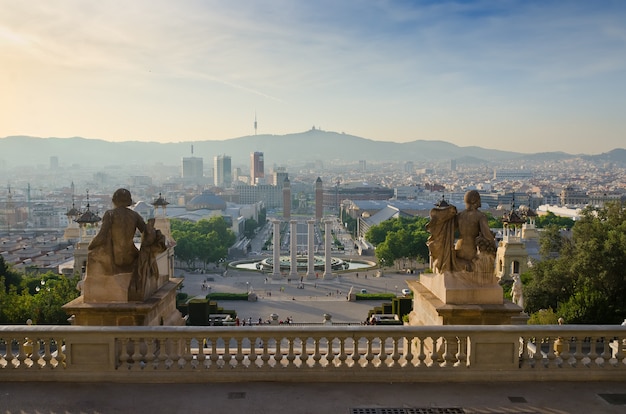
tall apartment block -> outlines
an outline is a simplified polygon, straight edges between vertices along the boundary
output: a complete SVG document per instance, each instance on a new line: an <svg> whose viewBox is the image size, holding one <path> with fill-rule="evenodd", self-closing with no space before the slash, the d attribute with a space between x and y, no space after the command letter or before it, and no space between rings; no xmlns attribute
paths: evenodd
<svg viewBox="0 0 626 414"><path fill-rule="evenodd" d="M264 171L264 156L263 152L255 152L251 154L251 179L250 184L254 185L258 183L260 178L261 184L265 176Z"/></svg>
<svg viewBox="0 0 626 414"><path fill-rule="evenodd" d="M220 155L214 157L214 185L220 187L229 187L232 183L232 178L231 157L227 155Z"/></svg>
<svg viewBox="0 0 626 414"><path fill-rule="evenodd" d="M182 171L181 173L183 181L189 183L201 183L203 179L203 158L199 157L190 157L182 157Z"/></svg>

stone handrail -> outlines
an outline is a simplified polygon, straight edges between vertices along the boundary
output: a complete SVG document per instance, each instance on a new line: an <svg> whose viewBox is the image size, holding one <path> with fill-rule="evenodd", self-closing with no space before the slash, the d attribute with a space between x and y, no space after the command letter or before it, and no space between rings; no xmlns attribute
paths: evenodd
<svg viewBox="0 0 626 414"><path fill-rule="evenodd" d="M430 382L563 380L572 381L626 381L626 327L589 325L539 326L524 325L482 326L276 326L264 325L245 327L166 327L12 326L0 326L0 381L46 381L187 382L273 381Z"/></svg>

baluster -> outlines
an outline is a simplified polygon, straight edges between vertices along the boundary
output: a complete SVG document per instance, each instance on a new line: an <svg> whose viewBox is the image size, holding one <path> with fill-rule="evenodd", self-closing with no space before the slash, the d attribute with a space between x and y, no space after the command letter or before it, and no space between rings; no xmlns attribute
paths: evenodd
<svg viewBox="0 0 626 414"><path fill-rule="evenodd" d="M431 361L429 368L438 368L440 367L440 363L439 342L440 338L431 337L432 344Z"/></svg>
<svg viewBox="0 0 626 414"><path fill-rule="evenodd" d="M419 347L418 362L417 366L420 367L428 367L428 366L425 361L427 356L425 352L425 343L426 337L418 337L419 343Z"/></svg>
<svg viewBox="0 0 626 414"><path fill-rule="evenodd" d="M610 362L611 354L610 343L607 336L600 338L602 339L601 343L603 346L603 351L600 356L601 359L600 366L604 368L611 366Z"/></svg>
<svg viewBox="0 0 626 414"><path fill-rule="evenodd" d="M41 341L43 340L37 339L33 339L32 342L32 348L30 354L30 358L31 362L30 367L35 368L41 369L45 363L40 354L41 346Z"/></svg>
<svg viewBox="0 0 626 414"><path fill-rule="evenodd" d="M53 369L52 363L51 344L53 340L52 338L46 338L48 339L44 340L43 339L44 353L41 359L42 361L42 365L41 363L40 368L44 368L45 367L49 369Z"/></svg>
<svg viewBox="0 0 626 414"><path fill-rule="evenodd" d="M281 345L282 339L274 339L274 344L275 344L274 348L274 352L273 361L274 359L273 367L280 367L281 363L282 356Z"/></svg>
<svg viewBox="0 0 626 414"><path fill-rule="evenodd" d="M387 358L386 345L387 338L378 338L379 342L380 342L378 359L379 359L378 367L379 366L380 367L387 366L386 362Z"/></svg>
<svg viewBox="0 0 626 414"><path fill-rule="evenodd" d="M573 337L574 343L574 347L575 349L573 355L573 361L570 365L574 368L579 367L583 361L584 355L582 351L583 341L584 343L584 338L581 339L580 337L575 337L574 339Z"/></svg>
<svg viewBox="0 0 626 414"><path fill-rule="evenodd" d="M332 342L333 344L334 339L326 338L326 345L327 343L326 350L326 354L325 358L327 362L326 367L330 367L335 366L333 362L335 357L333 350Z"/></svg>
<svg viewBox="0 0 626 414"><path fill-rule="evenodd" d="M126 363L127 363L129 356L127 349L128 342L129 338L121 338L117 340L119 347L118 354L119 352L118 363L116 367L116 368L120 368L122 366Z"/></svg>
<svg viewBox="0 0 626 414"><path fill-rule="evenodd" d="M64 346L63 340L60 341L56 339L54 341L56 348L56 356L55 358L57 362L55 367L60 367L65 368L66 366L66 355L64 352L63 346Z"/></svg>
<svg viewBox="0 0 626 414"><path fill-rule="evenodd" d="M351 358L353 362L351 366L356 367L360 365L360 359L361 357L359 349L359 343L362 338L354 338L353 336L353 347L352 356Z"/></svg>
<svg viewBox="0 0 626 414"><path fill-rule="evenodd" d="M316 368L321 366L320 362L321 358L321 356L319 348L320 339L321 338L317 337L314 340L314 344L313 365Z"/></svg>
<svg viewBox="0 0 626 414"><path fill-rule="evenodd" d="M401 356L401 355L399 351L399 342L402 338L400 337L395 336L391 337L393 347L392 348L393 350L391 356L391 361L390 366L395 367L399 367L399 363L398 362Z"/></svg>
<svg viewBox="0 0 626 414"><path fill-rule="evenodd" d="M598 363L597 362L598 355L596 351L597 342L596 337L590 337L589 342L590 350L588 354L587 355L589 359L589 365L587 366L591 367Z"/></svg>
<svg viewBox="0 0 626 414"><path fill-rule="evenodd" d="M171 345L169 338L164 338L161 343L161 346L159 356L159 360L161 365L164 369L169 370L172 366L173 361L170 357L170 353Z"/></svg>
<svg viewBox="0 0 626 414"><path fill-rule="evenodd" d="M169 341L170 346L168 351L170 352L170 357L169 361L171 362L171 368L181 368L181 361L182 357L181 350L181 338L170 338Z"/></svg>
<svg viewBox="0 0 626 414"><path fill-rule="evenodd" d="M571 362L572 356L571 351L570 353L571 347L571 338L560 338L563 345L562 351L560 352L559 356L562 362L560 366L560 367L565 368L571 368L572 366Z"/></svg>
<svg viewBox="0 0 626 414"><path fill-rule="evenodd" d="M372 348L372 344L375 339L376 338L368 338L370 337L366 338L365 337L367 346L366 348L365 361L366 359L365 366L367 367L371 367L374 356Z"/></svg>
<svg viewBox="0 0 626 414"><path fill-rule="evenodd" d="M251 340L250 345L250 352L248 356L248 359L250 363L250 366L258 366L256 365L257 355L257 340L259 341L261 340L257 337Z"/></svg>
<svg viewBox="0 0 626 414"><path fill-rule="evenodd" d="M546 337L545 339L544 337L545 344L546 342L548 346L547 359L544 360L544 367L547 368L551 368L557 366L555 351L556 345L556 339L553 340L551 337Z"/></svg>
<svg viewBox="0 0 626 414"><path fill-rule="evenodd" d="M345 342L347 338L345 337L341 337L343 338L338 338L339 342L339 354L338 354L336 366L338 367L342 367L346 366L347 355L345 347Z"/></svg>
<svg viewBox="0 0 626 414"><path fill-rule="evenodd" d="M407 368L413 365L413 359L414 355L412 354L412 350L413 346L412 346L414 338L409 337L404 337L400 338L403 340L404 364L400 365L403 367L407 367Z"/></svg>
<svg viewBox="0 0 626 414"><path fill-rule="evenodd" d="M237 349L236 354L234 360L236 361L235 366L239 368L245 368L245 367L242 363L245 357L243 351L243 340L248 338L238 338L240 339L235 339L237 343Z"/></svg>
<svg viewBox="0 0 626 414"><path fill-rule="evenodd" d="M133 341L132 339L133 350L133 354L130 356L131 360L129 363L129 369L133 366L139 366L143 369L142 356L140 348L140 347L142 343L142 339L134 339ZM137 363L142 363L140 364Z"/></svg>
<svg viewBox="0 0 626 414"><path fill-rule="evenodd" d="M467 337L458 337L458 351L455 356L457 361L454 363L454 367L465 367L468 365L466 352L467 346Z"/></svg>
<svg viewBox="0 0 626 414"><path fill-rule="evenodd" d="M146 345L145 366L147 367L152 366L153 369L156 369L158 364L158 360L156 360L156 356L155 352L156 342L154 338L150 338L146 341Z"/></svg>
<svg viewBox="0 0 626 414"><path fill-rule="evenodd" d="M17 359L19 363L17 367L20 369L25 369L29 368L25 361L29 358L29 353L32 353L32 342L29 338L25 338L25 340L19 340L19 349Z"/></svg>
<svg viewBox="0 0 626 414"><path fill-rule="evenodd" d="M230 351L230 341L232 338L228 339L224 339L224 353L222 357L224 363L223 367L231 367L230 363L232 358Z"/></svg>
<svg viewBox="0 0 626 414"><path fill-rule="evenodd" d="M6 347L6 351L5 358L7 362L7 366L11 367L12 368L17 368L17 362L13 353L12 348L15 341L13 338L11 338L5 341Z"/></svg>
<svg viewBox="0 0 626 414"><path fill-rule="evenodd" d="M217 349L217 338L212 338L211 341L211 350L210 359L211 363L210 367L215 369L219 368L218 359L219 361L219 355Z"/></svg>
<svg viewBox="0 0 626 414"><path fill-rule="evenodd" d="M443 337L443 356L442 354L443 361L441 365L444 368L452 368L455 364L457 362L456 355L458 352L458 339L454 336Z"/></svg>
<svg viewBox="0 0 626 414"><path fill-rule="evenodd" d="M270 354L269 355L268 345L269 339L267 338L262 338L263 346L263 351L261 356L261 360L263 363L261 364L263 368L268 368L269 366Z"/></svg>
<svg viewBox="0 0 626 414"><path fill-rule="evenodd" d="M294 362L296 358L294 350L294 342L297 338L289 338L288 341L288 353L286 358L288 367L293 367L294 365L295 367Z"/></svg>
<svg viewBox="0 0 626 414"><path fill-rule="evenodd" d="M188 337L183 339L178 339L177 343L178 345L178 349L182 349L182 353L178 359L178 369L186 369L192 368L191 361L193 359L193 355L191 353L191 338Z"/></svg>
<svg viewBox="0 0 626 414"><path fill-rule="evenodd" d="M533 355L533 367L535 368L539 368L542 364L543 356L541 348L541 341L539 337L535 337L530 340L534 341L535 351Z"/></svg>
<svg viewBox="0 0 626 414"><path fill-rule="evenodd" d="M301 362L300 365L301 368L304 368L308 366L308 357L309 359L307 348L307 343L309 338L303 338L305 339L300 338L300 342L301 348L300 353L300 357L299 357Z"/></svg>

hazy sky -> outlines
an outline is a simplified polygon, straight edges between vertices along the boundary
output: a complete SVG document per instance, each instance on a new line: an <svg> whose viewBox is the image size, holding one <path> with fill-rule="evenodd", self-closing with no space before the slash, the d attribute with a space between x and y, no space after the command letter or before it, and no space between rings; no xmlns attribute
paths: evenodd
<svg viewBox="0 0 626 414"><path fill-rule="evenodd" d="M105 0L0 0L0 136L19 135L97 138L112 141L170 141L219 140L254 134L254 118L256 112L259 134L288 134L318 128L384 141L443 140L460 145L534 152L558 150L596 154L626 145L626 1L458 1L246 0L239 1Z"/></svg>

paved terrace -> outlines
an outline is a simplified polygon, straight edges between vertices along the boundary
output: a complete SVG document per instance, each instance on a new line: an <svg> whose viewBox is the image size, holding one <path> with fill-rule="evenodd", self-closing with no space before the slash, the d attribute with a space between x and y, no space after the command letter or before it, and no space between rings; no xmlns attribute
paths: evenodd
<svg viewBox="0 0 626 414"><path fill-rule="evenodd" d="M515 383L499 382L452 384L438 383L400 384L344 383L292 383L288 382L254 383L165 384L80 383L0 383L0 414L95 414L176 413L185 414L206 413L287 414L412 414L441 413L503 414L532 413L558 414L595 413L626 413L626 384L594 382L581 383L557 382Z"/></svg>

